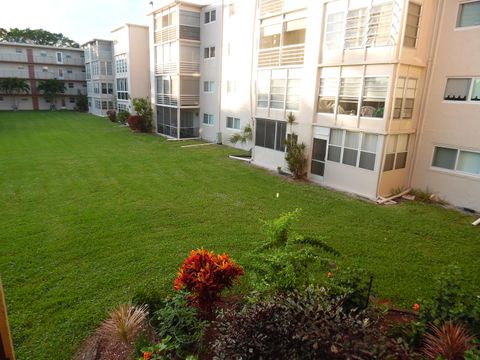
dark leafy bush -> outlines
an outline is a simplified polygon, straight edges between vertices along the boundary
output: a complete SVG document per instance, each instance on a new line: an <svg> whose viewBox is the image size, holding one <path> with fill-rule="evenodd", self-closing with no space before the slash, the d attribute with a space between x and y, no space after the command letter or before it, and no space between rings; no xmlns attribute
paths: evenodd
<svg viewBox="0 0 480 360"><path fill-rule="evenodd" d="M139 117L137 125L137 129L143 132L151 132L153 126L152 123L152 118L153 112L149 98L133 98L132 101L135 111Z"/></svg>
<svg viewBox="0 0 480 360"><path fill-rule="evenodd" d="M140 130L140 123L141 119L140 116L136 115L130 115L128 118L128 124L131 130Z"/></svg>
<svg viewBox="0 0 480 360"><path fill-rule="evenodd" d="M193 304L197 306L202 310L208 312L210 311L215 301L219 299L221 292L226 288L230 288L233 284L244 273L242 267L237 264L227 254L217 255L212 252L202 249L198 249L191 252L190 256L185 259L179 270L178 275L174 283L175 290L185 290L189 292Z"/></svg>
<svg viewBox="0 0 480 360"><path fill-rule="evenodd" d="M207 323L199 318L199 312L197 308L191 306L188 299L189 294L183 291L179 291L172 296L164 300L154 316L155 320L154 324L159 336L164 339L170 336L171 340L169 343L175 350L176 355L185 357L189 354L196 353L199 351Z"/></svg>
<svg viewBox="0 0 480 360"><path fill-rule="evenodd" d="M130 115L131 114L127 111L120 111L118 114L117 118L118 122L122 124L126 124L128 119Z"/></svg>
<svg viewBox="0 0 480 360"><path fill-rule="evenodd" d="M149 315L152 316L157 310L163 306L165 298L165 296L157 290L149 288L147 289L143 289L139 291L134 295L132 299L132 303L136 305L146 305L148 309ZM154 322L154 319L151 320Z"/></svg>
<svg viewBox="0 0 480 360"><path fill-rule="evenodd" d="M117 117L116 112L115 110L108 110L107 113L107 115L109 119L111 122L115 122L117 121Z"/></svg>
<svg viewBox="0 0 480 360"><path fill-rule="evenodd" d="M323 289L314 289L310 287L303 291L295 291L247 306L241 312L229 311L220 313L215 324L218 336L213 345L215 356L219 359L374 359L413 359L417 357L401 339L389 338L379 323L380 316L372 310L355 311L346 311L343 307L342 298L333 298Z"/></svg>

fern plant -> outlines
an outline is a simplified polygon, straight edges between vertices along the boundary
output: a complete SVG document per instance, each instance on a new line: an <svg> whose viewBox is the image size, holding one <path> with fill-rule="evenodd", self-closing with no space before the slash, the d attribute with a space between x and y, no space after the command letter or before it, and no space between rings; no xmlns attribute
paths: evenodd
<svg viewBox="0 0 480 360"><path fill-rule="evenodd" d="M290 171L293 175L295 179L302 179L306 177L307 171L307 158L305 152L307 146L303 143L298 143L298 138L297 134L293 130L293 125L296 120L294 113L290 113L287 118L287 121L290 126L290 133L285 141L286 149L286 160Z"/></svg>

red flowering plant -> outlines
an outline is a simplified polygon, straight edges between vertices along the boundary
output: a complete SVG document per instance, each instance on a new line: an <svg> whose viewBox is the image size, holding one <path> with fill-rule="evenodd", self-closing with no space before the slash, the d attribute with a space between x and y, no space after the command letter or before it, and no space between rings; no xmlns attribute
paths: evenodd
<svg viewBox="0 0 480 360"><path fill-rule="evenodd" d="M227 254L217 255L213 252L202 249L192 250L189 256L184 261L179 270L177 277L174 282L174 286L175 290L186 290L191 293L191 300L193 305L197 306L203 311L209 312L214 302L219 299L223 289L229 288L233 285L234 281L238 281L239 276L244 274L243 268L237 264Z"/></svg>

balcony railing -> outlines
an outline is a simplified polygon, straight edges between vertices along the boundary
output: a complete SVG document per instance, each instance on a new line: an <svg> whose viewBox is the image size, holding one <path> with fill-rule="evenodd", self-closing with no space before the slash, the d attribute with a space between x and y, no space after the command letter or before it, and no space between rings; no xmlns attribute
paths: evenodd
<svg viewBox="0 0 480 360"><path fill-rule="evenodd" d="M155 32L155 44L158 44L162 43L176 40L178 37L178 30L177 32L178 27L176 26L170 26L166 28L159 30Z"/></svg>
<svg viewBox="0 0 480 360"><path fill-rule="evenodd" d="M191 62L181 61L180 64L180 73L185 74L198 74L200 71L200 64L197 62Z"/></svg>
<svg viewBox="0 0 480 360"><path fill-rule="evenodd" d="M199 106L200 95L190 94L181 94L180 97L180 106Z"/></svg>
<svg viewBox="0 0 480 360"><path fill-rule="evenodd" d="M28 70L1 70L0 73L0 78L8 78L13 77L20 78L24 78L28 79L29 78L29 74Z"/></svg>
<svg viewBox="0 0 480 360"><path fill-rule="evenodd" d="M63 77L59 76L58 73L50 72L39 71L35 71L35 78L40 79L53 79L55 78L61 80L68 80L85 81L86 79L85 75L84 73L78 74L71 74L65 73Z"/></svg>
<svg viewBox="0 0 480 360"><path fill-rule="evenodd" d="M27 62L27 56L24 54L0 54L0 61L17 62Z"/></svg>
<svg viewBox="0 0 480 360"><path fill-rule="evenodd" d="M168 94L157 94L156 101L157 99L157 104L162 105L178 106L178 98L176 95Z"/></svg>
<svg viewBox="0 0 480 360"><path fill-rule="evenodd" d="M291 46L272 49L259 50L258 67L271 67L289 65L300 65L304 63L304 44L299 45L295 45Z"/></svg>
<svg viewBox="0 0 480 360"><path fill-rule="evenodd" d="M82 58L70 58L64 57L63 59L63 63L57 63L57 58L54 56L34 56L33 59L35 63L57 64L57 65L61 66L62 65L72 65L83 66L84 64L84 59Z"/></svg>
<svg viewBox="0 0 480 360"><path fill-rule="evenodd" d="M156 64L155 69L156 74L172 74L177 72L177 64L175 63L166 63L162 64Z"/></svg>

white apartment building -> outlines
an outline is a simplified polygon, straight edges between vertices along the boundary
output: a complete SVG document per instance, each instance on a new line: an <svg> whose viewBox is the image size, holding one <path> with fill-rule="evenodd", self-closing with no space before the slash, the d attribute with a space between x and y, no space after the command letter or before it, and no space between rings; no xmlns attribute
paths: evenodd
<svg viewBox="0 0 480 360"><path fill-rule="evenodd" d="M114 85L115 77L113 71L113 41L98 39L93 39L83 45L85 57L85 65L87 84L88 105L90 113L100 116L106 116L107 110L115 110L115 90Z"/></svg>
<svg viewBox="0 0 480 360"><path fill-rule="evenodd" d="M156 50L151 58L152 82L152 92L156 97L158 133L177 138L198 137L227 144L229 136L249 123L254 125L254 135L252 156L254 164L274 170L278 168L286 169L284 140L290 131L285 120L292 112L298 121L293 129L307 146L309 161L308 177L314 182L369 198L390 195L395 189L413 186L439 193L454 204L480 210L478 162L478 120L477 88L479 48L478 35L479 1L441 0L332 0L312 1L304 0L214 1L205 7L178 0L152 12L151 44ZM201 130L183 136L176 130L182 127L182 99L198 95L199 102L191 105L194 123ZM457 68L448 55L454 43L458 54L466 55ZM446 87L452 93L463 87L465 94L440 96L435 91L443 93ZM194 28L195 39L186 39L181 27ZM456 113L465 117L464 125L451 127ZM185 21L185 10L195 14L193 25ZM454 189L451 177L457 178ZM190 67L185 73L187 61Z"/></svg>
<svg viewBox="0 0 480 360"><path fill-rule="evenodd" d="M75 109L78 93L86 94L85 70L83 53L82 49L38 45L23 43L16 43L0 42L0 78L18 78L26 80L31 90L27 93L22 93L14 97L0 93L0 110L11 110L14 106L21 110L49 110L53 104L43 98L37 87L42 80L53 79L63 80L65 84L65 91L58 99L55 105L56 109Z"/></svg>
<svg viewBox="0 0 480 360"><path fill-rule="evenodd" d="M148 26L129 24L128 23L112 31L114 54L114 70L116 94L116 106L118 111L133 111L132 98L146 97L150 96L149 46L149 33Z"/></svg>

